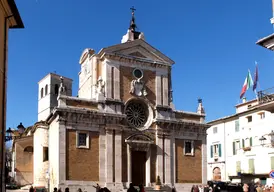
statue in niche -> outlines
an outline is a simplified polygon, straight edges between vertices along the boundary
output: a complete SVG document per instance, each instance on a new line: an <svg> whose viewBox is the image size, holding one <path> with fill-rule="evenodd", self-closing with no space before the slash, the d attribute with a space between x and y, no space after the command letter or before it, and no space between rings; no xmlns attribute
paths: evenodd
<svg viewBox="0 0 274 192"><path fill-rule="evenodd" d="M131 85L130 93L134 94L138 96L147 96L147 92L143 81L142 82L140 78L136 80L132 80Z"/></svg>
<svg viewBox="0 0 274 192"><path fill-rule="evenodd" d="M101 76L100 75L97 81L96 88L97 86L97 93L100 94L104 95L105 93L105 89L104 91L105 86L105 82L103 80Z"/></svg>

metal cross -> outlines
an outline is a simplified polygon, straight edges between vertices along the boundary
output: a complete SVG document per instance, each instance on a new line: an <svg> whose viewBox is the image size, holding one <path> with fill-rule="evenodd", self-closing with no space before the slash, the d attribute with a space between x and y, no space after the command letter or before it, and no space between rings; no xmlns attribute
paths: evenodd
<svg viewBox="0 0 274 192"><path fill-rule="evenodd" d="M133 15L135 13L133 12L137 10L135 9L133 5L130 9L132 12Z"/></svg>

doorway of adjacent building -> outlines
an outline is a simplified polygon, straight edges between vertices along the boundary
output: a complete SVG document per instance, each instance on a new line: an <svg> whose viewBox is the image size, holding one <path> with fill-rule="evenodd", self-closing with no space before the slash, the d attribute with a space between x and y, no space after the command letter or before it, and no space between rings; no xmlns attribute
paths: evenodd
<svg viewBox="0 0 274 192"><path fill-rule="evenodd" d="M146 152L140 151L132 151L132 182L134 186L140 185L141 184L145 185L145 174L146 156Z"/></svg>
<svg viewBox="0 0 274 192"><path fill-rule="evenodd" d="M216 181L221 181L221 171L219 167L215 167L213 170L213 180Z"/></svg>

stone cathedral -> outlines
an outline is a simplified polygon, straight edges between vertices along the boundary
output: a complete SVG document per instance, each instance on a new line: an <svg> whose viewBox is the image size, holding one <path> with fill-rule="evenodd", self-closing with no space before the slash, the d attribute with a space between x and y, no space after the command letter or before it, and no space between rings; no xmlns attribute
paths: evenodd
<svg viewBox="0 0 274 192"><path fill-rule="evenodd" d="M163 190L169 191L173 186L179 191L190 190L189 186L195 183L206 183L207 174L205 170L207 166L206 130L209 126L204 123L205 113L201 99L198 100L197 112L191 112L176 110L173 104L171 74L174 61L146 42L143 33L137 31L133 12L130 26L121 43L101 49L98 53L89 48L85 49L80 57L79 88L77 97L72 96L72 80L68 78L51 73L46 76L39 82L38 121L31 129L28 137L33 137L33 185L38 186L49 186L51 190L55 187L63 189L68 186L73 192L79 188L89 192L96 191L94 185L106 186L112 191L125 191L131 182L136 186L140 184L153 188L159 175Z"/></svg>

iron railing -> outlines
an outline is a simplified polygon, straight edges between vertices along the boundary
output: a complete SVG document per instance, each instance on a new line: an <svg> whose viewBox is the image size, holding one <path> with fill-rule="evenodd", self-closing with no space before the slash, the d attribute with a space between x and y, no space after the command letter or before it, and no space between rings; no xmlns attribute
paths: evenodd
<svg viewBox="0 0 274 192"><path fill-rule="evenodd" d="M269 88L265 90L259 91L257 94L257 96L259 104L267 103L273 101L274 101L274 87L270 88Z"/></svg>

